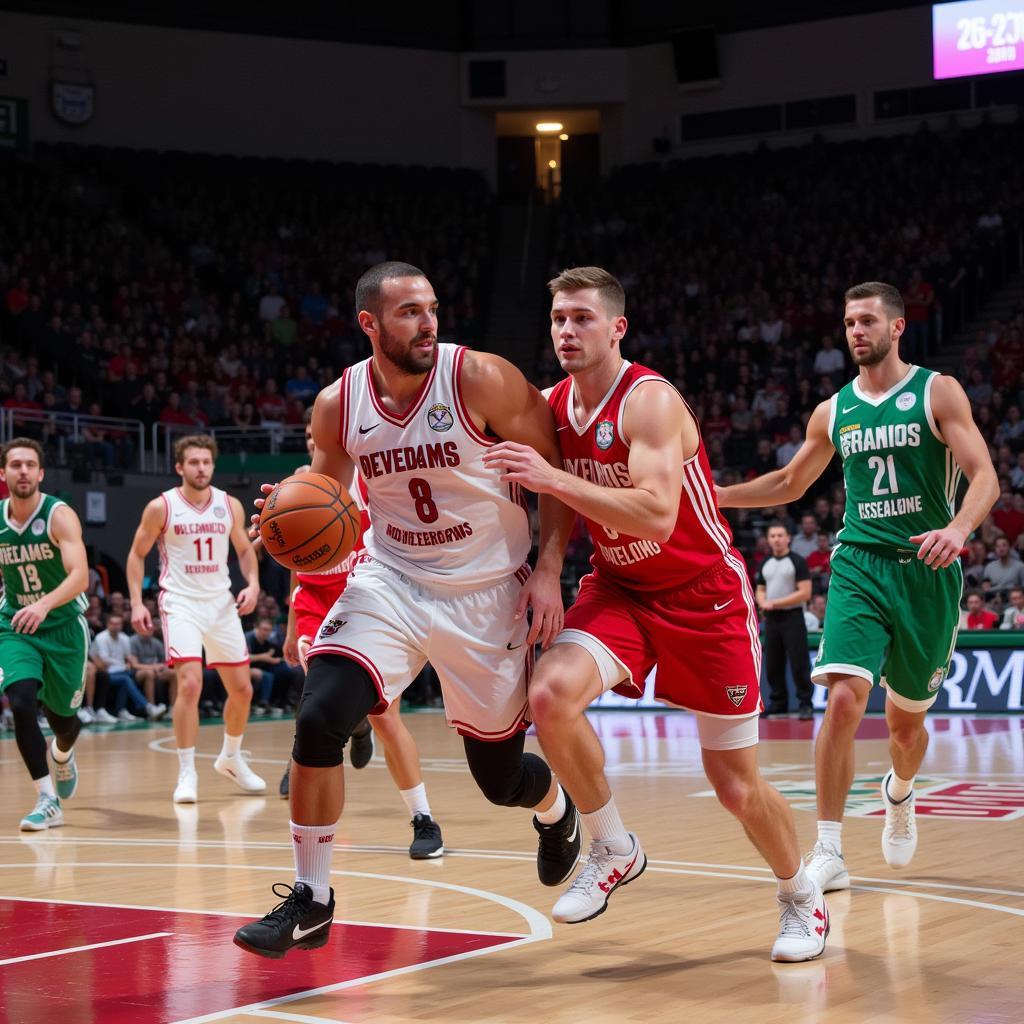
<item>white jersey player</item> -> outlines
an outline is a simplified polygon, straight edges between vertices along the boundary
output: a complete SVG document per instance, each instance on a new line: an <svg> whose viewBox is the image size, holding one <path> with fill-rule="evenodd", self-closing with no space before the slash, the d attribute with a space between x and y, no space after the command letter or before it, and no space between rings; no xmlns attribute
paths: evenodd
<svg viewBox="0 0 1024 1024"><path fill-rule="evenodd" d="M550 408L514 366L496 357L437 342L437 299L423 271L404 263L384 263L367 270L356 287L357 318L373 347L373 357L351 368L317 397L313 412L314 471L348 481L356 464L367 489L371 530L345 590L326 617L309 652L309 670L297 717L290 788L296 883L288 900L263 920L239 929L234 942L255 954L277 958L296 946L311 948L327 943L334 900L329 885L329 849L344 802L340 767L344 745L363 716L393 704L429 659L440 679L448 722L462 733L470 772L491 803L532 808L539 834L538 873L545 884L558 885L573 870L580 848L577 814L542 759L524 751L528 671L536 638L547 645L562 627L560 569L572 517L553 499L542 500L540 551L533 576L525 562L530 546L529 521L518 491L484 466L482 456L501 436L532 444L555 466L560 462ZM524 617L528 604L534 612L531 625Z"/></svg>
<svg viewBox="0 0 1024 1024"><path fill-rule="evenodd" d="M266 785L241 758L241 739L248 718L252 692L247 647L239 616L253 611L259 596L258 564L244 526L241 502L211 485L217 450L213 437L191 434L175 443L176 472L181 476L181 486L162 493L146 506L128 558L127 573L134 630L148 636L154 627L141 595L145 559L155 542L160 551L159 604L167 661L177 672L177 693L172 714L179 759L179 775L173 798L176 803L196 803L197 781L194 758L204 653L207 667L218 669L228 695L223 711L225 730L222 750L213 767L248 792L264 792ZM228 566L229 544L234 546L247 586L234 598L231 593Z"/></svg>

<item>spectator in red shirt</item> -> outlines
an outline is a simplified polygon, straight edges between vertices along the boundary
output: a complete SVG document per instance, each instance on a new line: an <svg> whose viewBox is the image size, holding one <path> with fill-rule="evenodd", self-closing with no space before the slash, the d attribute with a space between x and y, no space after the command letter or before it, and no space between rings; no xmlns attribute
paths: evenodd
<svg viewBox="0 0 1024 1024"><path fill-rule="evenodd" d="M981 595L975 591L968 595L966 600L967 610L961 616L961 629L974 630L988 630L996 628L999 620L995 613L985 608Z"/></svg>
<svg viewBox="0 0 1024 1024"><path fill-rule="evenodd" d="M829 534L825 531L818 531L817 536L817 547L806 559L814 593L819 594L824 593L828 588L830 573L831 546Z"/></svg>
<svg viewBox="0 0 1024 1024"><path fill-rule="evenodd" d="M906 327L901 339L901 354L907 362L918 364L927 356L929 326L931 311L935 298L934 289L923 277L919 269L912 272L910 282L904 293Z"/></svg>
<svg viewBox="0 0 1024 1024"><path fill-rule="evenodd" d="M175 425L193 426L198 425L191 415L181 409L180 395L172 390L167 397L167 403L160 414L160 422Z"/></svg>
<svg viewBox="0 0 1024 1024"><path fill-rule="evenodd" d="M256 407L262 422L282 422L285 418L287 406L285 398L279 393L276 380L268 377L265 381L263 390L256 400Z"/></svg>
<svg viewBox="0 0 1024 1024"><path fill-rule="evenodd" d="M14 386L12 397L5 400L3 404L5 408L16 410L37 411L42 410L42 405L29 399L27 389L24 381L18 381ZM26 417L15 415L13 419L13 425L16 433L31 433L28 425L37 430L39 426L39 418Z"/></svg>

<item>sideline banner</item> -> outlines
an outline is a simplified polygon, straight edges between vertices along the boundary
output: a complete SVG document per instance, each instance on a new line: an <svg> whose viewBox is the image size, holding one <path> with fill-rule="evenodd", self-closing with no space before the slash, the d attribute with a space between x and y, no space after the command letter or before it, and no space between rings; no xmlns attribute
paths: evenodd
<svg viewBox="0 0 1024 1024"><path fill-rule="evenodd" d="M1024 712L1024 634L1017 632L977 631L960 633L949 672L938 692L939 696L932 710L936 712ZM634 702L611 692L605 694L594 703L593 707L665 707L653 699L656 670L648 678L643 699ZM868 712L884 711L885 690L875 685L870 693ZM816 711L824 709L827 698L827 689L815 684L813 702ZM813 666L821 633L808 633L809 659ZM762 693L768 693L762 678ZM791 705L795 711L795 698L791 698Z"/></svg>

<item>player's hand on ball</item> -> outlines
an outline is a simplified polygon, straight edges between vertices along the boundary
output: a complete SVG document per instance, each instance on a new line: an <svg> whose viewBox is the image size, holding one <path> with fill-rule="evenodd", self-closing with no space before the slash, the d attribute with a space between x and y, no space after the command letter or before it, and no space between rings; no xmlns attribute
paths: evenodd
<svg viewBox="0 0 1024 1024"><path fill-rule="evenodd" d="M49 610L38 602L17 611L11 620L15 633L34 634L45 619Z"/></svg>
<svg viewBox="0 0 1024 1024"><path fill-rule="evenodd" d="M256 539L259 535L259 529L260 515L266 500L265 497L255 498L253 504L259 510L250 517L250 525L249 534L250 539ZM277 485L265 483L261 485L260 490L264 496L269 495Z"/></svg>
<svg viewBox="0 0 1024 1024"><path fill-rule="evenodd" d="M919 545L917 557L934 570L950 566L961 555L966 539L966 533L950 525L942 529L929 531L909 538L910 542Z"/></svg>

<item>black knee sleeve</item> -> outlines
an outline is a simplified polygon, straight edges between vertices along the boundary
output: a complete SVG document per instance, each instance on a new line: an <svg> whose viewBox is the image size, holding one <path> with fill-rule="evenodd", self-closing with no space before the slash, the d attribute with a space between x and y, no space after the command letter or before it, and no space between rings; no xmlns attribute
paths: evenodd
<svg viewBox="0 0 1024 1024"><path fill-rule="evenodd" d="M70 750L78 736L81 729L81 723L76 715L66 716L60 716L44 705L44 713L57 740L58 746L62 751Z"/></svg>
<svg viewBox="0 0 1024 1024"><path fill-rule="evenodd" d="M38 706L38 694L42 684L40 680L20 680L6 687L5 693L9 702L14 720L16 744L33 781L48 776L49 770L46 754L46 742L37 722Z"/></svg>
<svg viewBox="0 0 1024 1024"><path fill-rule="evenodd" d="M296 716L296 727L292 756L296 763L308 767L333 767L342 763L344 747L353 731L367 714L380 702L380 696L367 671L354 661L340 655L321 655L311 659Z"/></svg>
<svg viewBox="0 0 1024 1024"><path fill-rule="evenodd" d="M490 802L503 806L534 807L543 800L551 785L552 773L545 761L533 753L524 753L525 733L521 731L510 738L496 742L487 742L467 736L463 737L467 761L472 775L481 791Z"/></svg>

